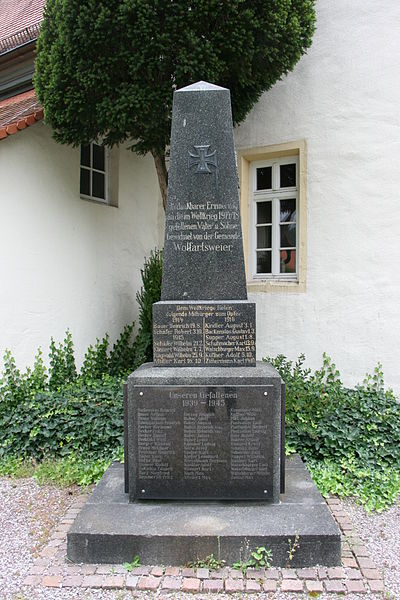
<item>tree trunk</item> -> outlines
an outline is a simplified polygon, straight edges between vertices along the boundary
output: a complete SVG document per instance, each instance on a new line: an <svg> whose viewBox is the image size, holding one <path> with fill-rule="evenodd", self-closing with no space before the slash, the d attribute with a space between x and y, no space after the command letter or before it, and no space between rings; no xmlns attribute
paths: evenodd
<svg viewBox="0 0 400 600"><path fill-rule="evenodd" d="M165 158L165 153L163 153L153 150L152 153L154 160L158 178L159 185L162 197L163 205L165 211L166 209L167 199L168 179L168 175Z"/></svg>

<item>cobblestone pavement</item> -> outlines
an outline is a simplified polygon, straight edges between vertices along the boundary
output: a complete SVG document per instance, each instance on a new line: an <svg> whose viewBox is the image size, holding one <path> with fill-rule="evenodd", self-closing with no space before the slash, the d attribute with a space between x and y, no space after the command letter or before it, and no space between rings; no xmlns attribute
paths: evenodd
<svg viewBox="0 0 400 600"><path fill-rule="evenodd" d="M302 593L313 596L321 594L336 595L344 594L378 598L384 594L384 584L381 571L370 557L367 548L355 534L351 522L340 501L334 498L327 501L330 508L341 529L343 537L342 550L342 566L331 568L320 567L297 569L292 568L248 569L246 575L229 567L215 571L204 568L186 568L163 566L138 566L128 573L122 565L79 565L69 564L66 560L66 533L85 501L85 496L79 496L68 509L50 536L48 543L43 547L22 583L24 590L40 587L49 589L100 590L123 590L133 592L150 592L154 595L178 597L182 594L202 595L231 594L277 597L282 593L292 593L295 597Z"/></svg>

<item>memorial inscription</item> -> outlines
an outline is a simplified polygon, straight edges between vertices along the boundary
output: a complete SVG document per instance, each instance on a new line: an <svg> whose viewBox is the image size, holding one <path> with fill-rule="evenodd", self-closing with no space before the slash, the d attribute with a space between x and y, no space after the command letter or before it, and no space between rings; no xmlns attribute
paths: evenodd
<svg viewBox="0 0 400 600"><path fill-rule="evenodd" d="M171 498L223 498L272 499L274 431L272 413L272 406L276 392L274 386L263 385L245 386L236 385L231 387L223 386L141 386L134 390L134 403L133 424L136 430L135 470L137 474L137 496L144 499Z"/></svg>
<svg viewBox="0 0 400 600"><path fill-rule="evenodd" d="M255 309L254 304L245 302L199 303L166 303L160 302L153 306L153 321L154 363L159 366L225 366L240 365L251 366L255 364Z"/></svg>

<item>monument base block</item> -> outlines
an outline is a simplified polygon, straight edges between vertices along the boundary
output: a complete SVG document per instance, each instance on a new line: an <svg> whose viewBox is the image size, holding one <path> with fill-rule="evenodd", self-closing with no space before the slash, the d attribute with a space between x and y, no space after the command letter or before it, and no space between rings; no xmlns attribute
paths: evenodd
<svg viewBox="0 0 400 600"><path fill-rule="evenodd" d="M317 565L336 566L341 564L341 542L340 531L327 506L299 457L294 457L286 461L286 493L281 495L281 503L207 501L203 502L151 501L129 502L128 494L124 493L124 466L116 462L109 468L74 521L67 536L67 557L74 563L106 563L119 564L130 561L137 554L142 564L184 565L191 561L203 559L211 554L230 565L239 560L246 561L253 550L261 545L272 550L272 565L282 567L287 565L288 539L294 540L297 533L299 545L291 563L291 567L309 567Z"/></svg>
<svg viewBox="0 0 400 600"><path fill-rule="evenodd" d="M126 456L128 460L129 500L254 500L278 502L283 481L281 467L282 443L282 381L278 373L270 364L260 362L254 367L159 367L151 363L144 364L128 377L127 401Z"/></svg>

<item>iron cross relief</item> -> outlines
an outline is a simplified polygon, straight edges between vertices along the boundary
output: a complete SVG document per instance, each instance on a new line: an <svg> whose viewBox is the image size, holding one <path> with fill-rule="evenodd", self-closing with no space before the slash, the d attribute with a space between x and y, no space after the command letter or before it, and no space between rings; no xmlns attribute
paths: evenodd
<svg viewBox="0 0 400 600"><path fill-rule="evenodd" d="M211 165L217 169L217 165L216 150L212 152L208 153L208 149L210 148L210 145L195 145L194 147L198 154L194 154L189 151L188 165L189 167L196 166L195 173L213 173L209 167Z"/></svg>

